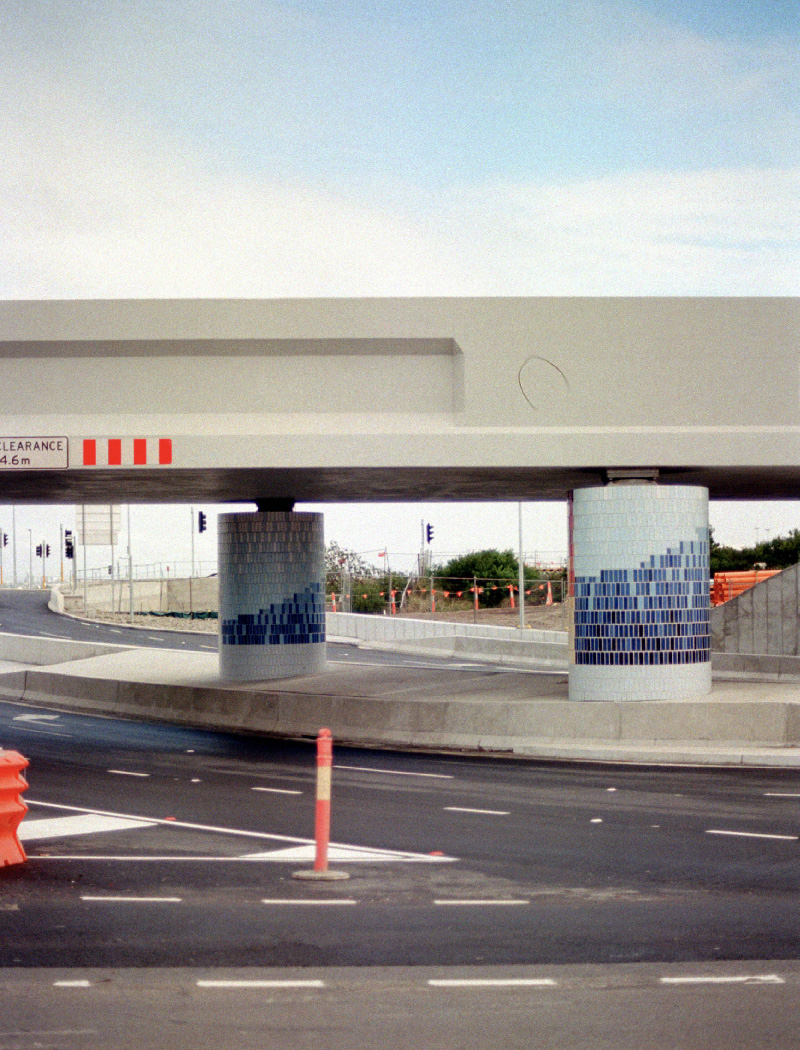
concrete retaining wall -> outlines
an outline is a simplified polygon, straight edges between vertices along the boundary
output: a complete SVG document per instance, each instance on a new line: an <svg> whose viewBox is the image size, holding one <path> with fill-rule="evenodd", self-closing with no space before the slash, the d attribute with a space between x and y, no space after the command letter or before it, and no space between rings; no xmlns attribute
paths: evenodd
<svg viewBox="0 0 800 1050"><path fill-rule="evenodd" d="M154 580L133 580L134 599L133 604L134 612L190 612L190 581L186 579L174 579ZM191 611L216 611L218 607L218 581L216 577L198 577L191 580ZM89 582L87 586L87 602L89 609L98 612L112 612L112 583L105 582ZM119 612L128 612L130 608L130 587L127 580L117 580L113 588L113 610ZM53 589L66 591L67 612L78 612L83 610L83 586L80 582L74 594L62 585Z"/></svg>
<svg viewBox="0 0 800 1050"><path fill-rule="evenodd" d="M469 659L491 661L499 660L561 669L568 667L568 633L533 629L522 631L516 628L404 618L328 612L326 616L326 629L329 637L347 638L394 650L443 656L461 656Z"/></svg>
<svg viewBox="0 0 800 1050"><path fill-rule="evenodd" d="M712 650L716 653L758 654L780 656L800 656L800 566L794 566L761 582L736 597L713 609L711 618Z"/></svg>

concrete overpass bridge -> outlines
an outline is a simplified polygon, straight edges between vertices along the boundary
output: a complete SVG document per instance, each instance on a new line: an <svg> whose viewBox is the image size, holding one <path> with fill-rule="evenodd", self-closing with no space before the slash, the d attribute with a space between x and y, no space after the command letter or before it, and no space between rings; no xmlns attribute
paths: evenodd
<svg viewBox="0 0 800 1050"><path fill-rule="evenodd" d="M800 491L800 299L540 299L361 299L250 301L41 301L0 303L0 498L6 502L257 501L259 514L224 516L220 524L221 662L223 674L236 678L280 677L320 668L325 629L320 608L321 520L291 511L295 501L564 499L573 492L574 659L571 695L637 699L696 695L709 687L708 612L702 577L708 572L707 498L794 498Z"/></svg>

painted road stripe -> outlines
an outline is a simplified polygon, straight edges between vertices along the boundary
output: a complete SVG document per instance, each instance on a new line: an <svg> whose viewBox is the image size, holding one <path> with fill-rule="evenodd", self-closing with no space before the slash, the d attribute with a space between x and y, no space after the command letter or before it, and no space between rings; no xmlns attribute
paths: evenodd
<svg viewBox="0 0 800 1050"><path fill-rule="evenodd" d="M764 792L764 797L771 797L794 798L800 798L800 793L776 792Z"/></svg>
<svg viewBox="0 0 800 1050"><path fill-rule="evenodd" d="M554 979L540 978L502 978L490 979L429 979L427 983L430 987L453 988L516 987L556 987L557 983Z"/></svg>
<svg viewBox="0 0 800 1050"><path fill-rule="evenodd" d="M772 974L768 975L740 975L718 976L688 976L662 977L658 980L661 984L674 985L719 984L785 984L784 979L777 975Z"/></svg>
<svg viewBox="0 0 800 1050"><path fill-rule="evenodd" d="M252 854L238 859L246 859L288 861L305 860L307 856L313 859L315 847L313 840L293 836L251 831L159 818L151 818L45 802L33 799L26 799L29 806L40 806L53 809L131 820L174 828L185 828L246 838L267 840L285 843L299 844L265 853ZM335 844L330 844L329 858L337 860L440 863L452 862L455 858L444 855L435 855ZM74 859L69 857L53 858L47 859Z"/></svg>
<svg viewBox="0 0 800 1050"><path fill-rule="evenodd" d="M267 980L251 979L231 980L218 979L214 980L197 980L196 987L204 988L245 989L264 988L275 989L284 988L288 989L299 988L325 988L325 983L320 980Z"/></svg>
<svg viewBox="0 0 800 1050"><path fill-rule="evenodd" d="M250 789L254 791L287 795L303 795L302 791L298 790L280 789L278 788L262 787L257 786Z"/></svg>
<svg viewBox="0 0 800 1050"><path fill-rule="evenodd" d="M89 902L135 903L178 903L182 902L182 898L178 897L147 897L95 895L81 895L81 900Z"/></svg>
<svg viewBox="0 0 800 1050"><path fill-rule="evenodd" d="M58 980L53 982L53 987L85 988L92 987L92 983L88 980L83 979L79 980Z"/></svg>
<svg viewBox="0 0 800 1050"><path fill-rule="evenodd" d="M444 808L445 811L487 815L509 815L509 811L501 811L463 807L450 806Z"/></svg>
<svg viewBox="0 0 800 1050"><path fill-rule="evenodd" d="M342 769L354 771L361 771L381 774L401 776L412 776L439 779L454 779L454 775L448 775L406 771L389 770L370 767L364 767L348 765L334 764L334 769Z"/></svg>
<svg viewBox="0 0 800 1050"><path fill-rule="evenodd" d="M30 842L48 839L143 828L154 826L154 822L127 818L108 817L90 814L84 815L41 819L37 820L24 819L18 827L18 836L22 842Z"/></svg>
<svg viewBox="0 0 800 1050"><path fill-rule="evenodd" d="M111 774L145 778L149 778L152 774L146 773L138 772L114 769L108 769L107 772Z"/></svg>
<svg viewBox="0 0 800 1050"><path fill-rule="evenodd" d="M346 905L356 905L358 901L350 898L336 899L262 899L262 903L266 905L283 906L306 906L329 905L335 906Z"/></svg>
<svg viewBox="0 0 800 1050"><path fill-rule="evenodd" d="M527 905L531 902L526 899L435 899L433 903L440 906L512 906Z"/></svg>
<svg viewBox="0 0 800 1050"><path fill-rule="evenodd" d="M798 835L788 835L746 832L716 829L709 829L705 832L708 834L765 839L792 841L798 841Z"/></svg>

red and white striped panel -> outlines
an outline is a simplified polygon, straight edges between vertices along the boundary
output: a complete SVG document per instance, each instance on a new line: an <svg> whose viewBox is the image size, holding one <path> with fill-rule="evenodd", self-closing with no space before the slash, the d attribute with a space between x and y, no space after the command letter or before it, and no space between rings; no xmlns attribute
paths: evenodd
<svg viewBox="0 0 800 1050"><path fill-rule="evenodd" d="M172 461L172 438L105 438L101 439L83 439L82 466L127 466L170 465Z"/></svg>

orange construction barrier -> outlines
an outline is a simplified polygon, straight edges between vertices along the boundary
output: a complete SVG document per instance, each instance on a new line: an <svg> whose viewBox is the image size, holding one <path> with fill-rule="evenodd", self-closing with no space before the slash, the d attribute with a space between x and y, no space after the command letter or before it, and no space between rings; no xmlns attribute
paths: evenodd
<svg viewBox="0 0 800 1050"><path fill-rule="evenodd" d="M28 809L20 797L21 792L28 788L28 783L20 773L29 765L29 761L17 752L0 750L0 866L7 866L24 862L27 858L17 836L17 830Z"/></svg>
<svg viewBox="0 0 800 1050"><path fill-rule="evenodd" d="M779 573L783 570L754 570L743 571L719 572L714 574L713 583L711 590L711 601L714 606L722 604L735 597L759 583Z"/></svg>

